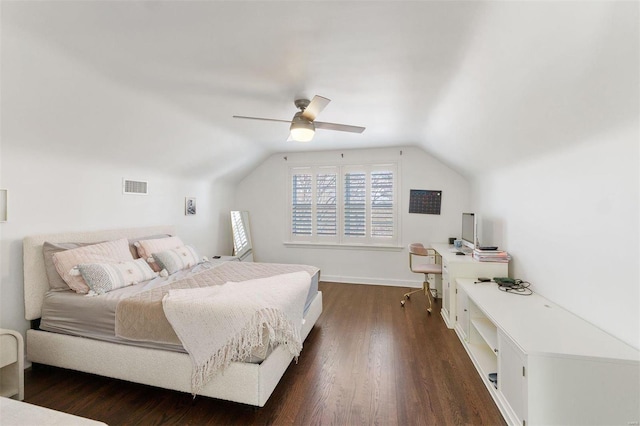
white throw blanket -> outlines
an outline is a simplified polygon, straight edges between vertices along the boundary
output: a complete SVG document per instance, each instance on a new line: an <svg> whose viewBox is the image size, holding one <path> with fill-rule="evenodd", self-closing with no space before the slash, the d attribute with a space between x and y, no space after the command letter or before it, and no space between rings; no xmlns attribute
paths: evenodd
<svg viewBox="0 0 640 426"><path fill-rule="evenodd" d="M285 345L291 354L297 357L302 349L302 343L300 335L305 301L310 287L311 278L307 272L297 272L272 277L241 282L228 282L222 285L204 288L170 290L162 301L165 315L191 358L193 364L192 381L192 392L195 396L219 371L224 369L233 361L241 361L248 358L253 350L263 345L263 332L268 331L270 346Z"/></svg>

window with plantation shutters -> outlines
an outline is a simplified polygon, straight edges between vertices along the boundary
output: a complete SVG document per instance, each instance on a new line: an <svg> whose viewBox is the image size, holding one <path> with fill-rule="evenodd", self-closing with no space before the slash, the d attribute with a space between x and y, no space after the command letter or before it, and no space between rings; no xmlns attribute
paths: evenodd
<svg viewBox="0 0 640 426"><path fill-rule="evenodd" d="M349 172L344 174L344 235L348 237L366 237L366 225L367 175L363 172Z"/></svg>
<svg viewBox="0 0 640 426"><path fill-rule="evenodd" d="M313 193L312 181L313 175L309 173L301 173L299 174L293 174L292 181L291 227L291 231L293 236L311 236L313 220L312 212L313 202L312 191Z"/></svg>
<svg viewBox="0 0 640 426"><path fill-rule="evenodd" d="M371 198L370 196L371 210L370 216L371 220L371 236L375 238L393 238L394 234L395 215L394 212L394 175L392 171L379 170L371 172Z"/></svg>
<svg viewBox="0 0 640 426"><path fill-rule="evenodd" d="M354 245L392 245L398 242L398 228L397 165L393 164L373 164L363 165L290 167L290 240L303 242Z"/></svg>
<svg viewBox="0 0 640 426"><path fill-rule="evenodd" d="M337 236L337 173L321 173L316 176L316 223L317 235L322 236Z"/></svg>

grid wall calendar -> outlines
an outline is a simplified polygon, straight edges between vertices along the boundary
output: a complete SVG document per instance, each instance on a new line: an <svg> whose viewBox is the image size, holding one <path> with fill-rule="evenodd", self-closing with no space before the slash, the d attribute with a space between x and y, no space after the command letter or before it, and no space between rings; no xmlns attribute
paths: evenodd
<svg viewBox="0 0 640 426"><path fill-rule="evenodd" d="M441 209L441 205L442 191L430 190L412 190L410 192L410 198L409 213L430 214L440 215Z"/></svg>

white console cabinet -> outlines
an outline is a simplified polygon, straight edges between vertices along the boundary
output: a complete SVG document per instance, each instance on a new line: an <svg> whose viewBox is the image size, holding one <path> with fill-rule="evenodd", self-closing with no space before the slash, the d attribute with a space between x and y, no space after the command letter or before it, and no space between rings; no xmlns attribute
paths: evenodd
<svg viewBox="0 0 640 426"><path fill-rule="evenodd" d="M472 258L470 254L461 256L452 251L452 246L445 243L436 243L431 245L440 255L442 259L442 303L441 314L448 328L454 328L457 321L457 313L456 278L499 277L504 277L508 276L508 263L480 262Z"/></svg>
<svg viewBox="0 0 640 426"><path fill-rule="evenodd" d="M640 352L539 295L524 296L500 291L495 283L476 283L471 279L459 279L457 283L459 291L458 304L468 315L459 316L455 329L489 391L508 423L515 425L635 425L640 421ZM489 379L489 373L497 373L497 387Z"/></svg>
<svg viewBox="0 0 640 426"><path fill-rule="evenodd" d="M459 331L462 335L462 339L468 340L469 334L469 327L470 323L469 316L470 315L469 308L468 299L464 292L458 291L456 295L457 317L457 324L460 324Z"/></svg>

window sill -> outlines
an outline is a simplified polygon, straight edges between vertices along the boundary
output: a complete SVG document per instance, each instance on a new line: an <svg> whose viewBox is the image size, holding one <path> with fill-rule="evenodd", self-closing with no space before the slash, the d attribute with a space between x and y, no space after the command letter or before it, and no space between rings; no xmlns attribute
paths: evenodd
<svg viewBox="0 0 640 426"><path fill-rule="evenodd" d="M283 244L288 248L306 248L333 249L356 250L381 251L400 251L404 249L404 246L375 244L348 244L326 243L298 242L285 241Z"/></svg>

